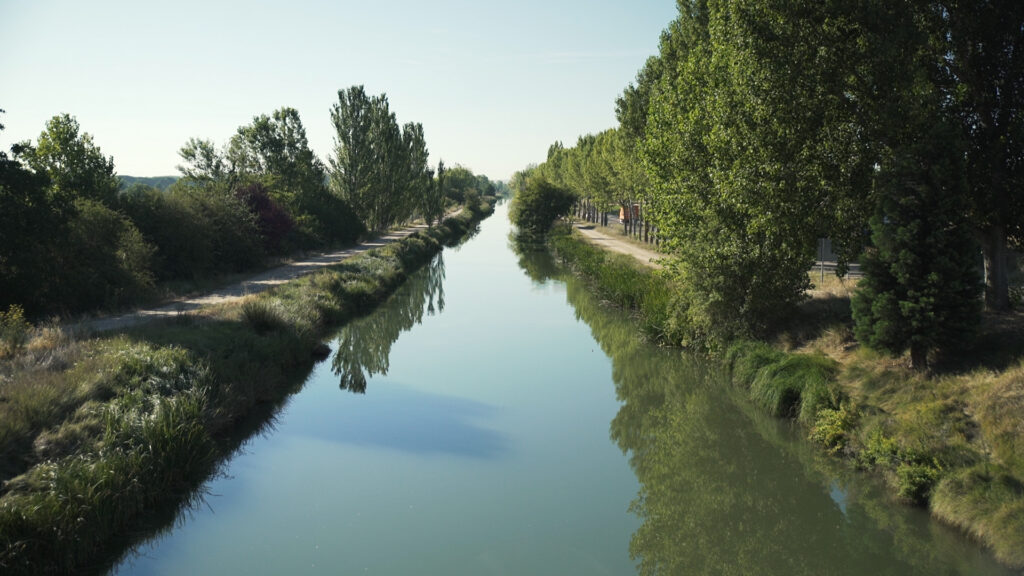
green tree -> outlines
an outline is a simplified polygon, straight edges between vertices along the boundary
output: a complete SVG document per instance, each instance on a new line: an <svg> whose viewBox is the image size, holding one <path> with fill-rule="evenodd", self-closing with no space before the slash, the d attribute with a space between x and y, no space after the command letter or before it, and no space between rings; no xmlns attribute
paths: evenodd
<svg viewBox="0 0 1024 576"><path fill-rule="evenodd" d="M574 197L568 190L557 186L548 181L543 175L536 175L528 180L524 189L518 192L513 198L510 210L510 218L512 222L524 235L542 235L549 231L555 220L568 214L574 202Z"/></svg>
<svg viewBox="0 0 1024 576"><path fill-rule="evenodd" d="M969 204L964 153L949 143L956 142L956 132L938 123L914 132L880 169L878 210L871 222L874 246L866 253L863 263L864 276L852 301L856 339L869 346L898 356L909 348L912 368L927 369L929 353L936 349L948 349L969 342L980 320L982 287L977 274L977 248L967 219Z"/></svg>
<svg viewBox="0 0 1024 576"><path fill-rule="evenodd" d="M333 191L347 201L364 223L371 222L374 190L373 186L374 168L376 161L371 144L373 119L373 103L361 85L338 91L339 101L333 105L331 113L332 122L335 129L335 142L333 154L329 159L331 169L330 180Z"/></svg>
<svg viewBox="0 0 1024 576"><path fill-rule="evenodd" d="M320 245L329 240L354 241L362 232L362 227L352 210L340 196L331 193L327 185L326 168L309 147L304 127L297 110L285 107L275 111L270 116L262 115L255 117L251 124L240 127L231 139L225 159L230 170L247 180L258 180L258 184L264 186L274 201L285 207L297 225L295 242L301 246L310 247Z"/></svg>
<svg viewBox="0 0 1024 576"><path fill-rule="evenodd" d="M11 305L20 304L33 316L45 311L45 303L52 297L51 291L56 271L53 258L60 250L60 241L66 234L66 213L71 209L54 204L56 200L49 193L49 180L46 174L32 171L18 158L25 145L14 145L11 157L0 150L0 308L5 310Z"/></svg>
<svg viewBox="0 0 1024 576"><path fill-rule="evenodd" d="M115 203L120 183L115 173L113 158L104 156L89 133L81 133L78 121L67 113L51 117L34 147L24 142L22 156L32 170L49 176L52 194L67 201L79 198L91 199L112 207Z"/></svg>
<svg viewBox="0 0 1024 576"><path fill-rule="evenodd" d="M99 308L114 309L137 302L151 294L154 281L151 265L155 249L143 236L134 223L121 213L91 199L78 199L75 204L75 212L68 224L68 236L57 260L60 272L53 289L55 297L53 306L61 312L77 312Z"/></svg>
<svg viewBox="0 0 1024 576"><path fill-rule="evenodd" d="M446 170L443 161L439 161L436 174L436 178L431 179L422 198L420 210L422 213L427 224L430 225L440 220L444 216L445 206L445 190Z"/></svg>
<svg viewBox="0 0 1024 576"><path fill-rule="evenodd" d="M401 210L396 216L401 220L406 220L421 212L425 218L426 213L422 211L433 184L433 172L429 166L429 153L427 149L422 125L418 123L408 123L403 126L402 140L404 149L400 159L405 161L406 166L404 172L405 178L404 189L401 193L403 197Z"/></svg>
<svg viewBox="0 0 1024 576"><path fill-rule="evenodd" d="M968 186L973 202L972 216L982 241L986 278L986 303L990 309L1001 311L1009 309L1008 278L1008 243L1024 240L1024 57L1021 31L1024 26L1024 3L1008 0L952 0L936 4L924 2L921 10L932 24L933 61L942 74L942 84L966 144Z"/></svg>
<svg viewBox="0 0 1024 576"><path fill-rule="evenodd" d="M197 181L223 181L233 174L225 158L225 154L218 150L212 141L194 138L190 138L188 142L179 150L179 155L185 163L177 166L177 168L185 178Z"/></svg>

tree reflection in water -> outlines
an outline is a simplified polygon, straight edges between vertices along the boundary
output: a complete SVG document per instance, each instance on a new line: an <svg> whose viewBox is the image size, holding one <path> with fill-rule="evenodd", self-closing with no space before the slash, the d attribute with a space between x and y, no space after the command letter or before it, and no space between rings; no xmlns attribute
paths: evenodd
<svg viewBox="0 0 1024 576"><path fill-rule="evenodd" d="M422 322L424 314L432 315L443 312L445 304L443 285L445 270L443 253L439 253L426 267L410 276L406 283L385 302L368 316L351 321L341 329L334 341L336 351L332 363L333 372L339 377L339 388L360 394L365 393L368 378L377 374L386 375L389 367L389 358L392 345L403 332Z"/></svg>
<svg viewBox="0 0 1024 576"><path fill-rule="evenodd" d="M621 407L611 424L611 437L627 455L641 486L630 508L642 522L629 544L640 574L1004 574L989 556L959 536L928 520L923 512L893 505L865 478L823 456L786 423L757 412L713 365L678 350L660 349L643 342L637 323L603 305L589 293L586 283L553 266L550 256L513 243L524 271L537 283L553 278L566 282L567 298L612 362L613 378Z"/></svg>

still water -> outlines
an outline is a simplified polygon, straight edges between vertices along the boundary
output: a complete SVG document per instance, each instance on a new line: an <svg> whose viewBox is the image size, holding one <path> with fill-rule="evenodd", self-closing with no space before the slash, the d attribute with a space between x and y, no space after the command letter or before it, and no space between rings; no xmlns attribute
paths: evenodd
<svg viewBox="0 0 1024 576"><path fill-rule="evenodd" d="M561 273L545 253L518 253L510 247L506 207L499 207L475 238L435 259L374 314L349 324L330 340L334 356L316 367L303 388L278 413L273 428L251 440L206 487L205 504L183 514L174 529L140 547L114 574L509 574L1002 574L988 555L918 511L894 505L871 482L823 458L788 426L753 411L700 362L642 343L626 318L601 306L578 281Z"/></svg>

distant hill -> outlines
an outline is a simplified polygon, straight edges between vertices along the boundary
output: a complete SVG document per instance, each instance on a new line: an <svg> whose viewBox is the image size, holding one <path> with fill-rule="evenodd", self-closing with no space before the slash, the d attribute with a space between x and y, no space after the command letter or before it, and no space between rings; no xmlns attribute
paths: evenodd
<svg viewBox="0 0 1024 576"><path fill-rule="evenodd" d="M180 178L176 176L144 177L139 177L118 175L123 185L121 185L122 189L129 187L137 183L156 188L162 191L165 190L176 181Z"/></svg>

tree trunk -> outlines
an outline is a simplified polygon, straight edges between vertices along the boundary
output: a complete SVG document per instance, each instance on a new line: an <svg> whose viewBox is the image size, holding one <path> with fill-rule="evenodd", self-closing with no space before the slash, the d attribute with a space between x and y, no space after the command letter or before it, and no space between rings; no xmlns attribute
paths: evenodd
<svg viewBox="0 0 1024 576"><path fill-rule="evenodd" d="M1002 312L1008 311L1010 307L1009 298L1008 265L1007 240L1005 225L994 225L983 231L984 274L986 287L985 296L986 308L991 311Z"/></svg>

